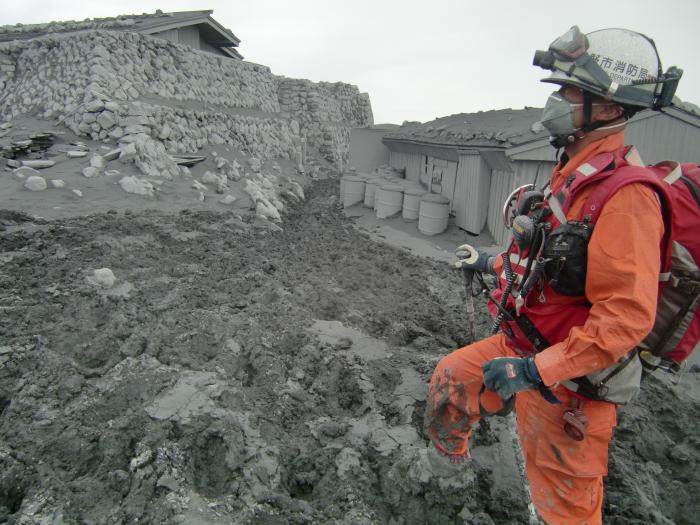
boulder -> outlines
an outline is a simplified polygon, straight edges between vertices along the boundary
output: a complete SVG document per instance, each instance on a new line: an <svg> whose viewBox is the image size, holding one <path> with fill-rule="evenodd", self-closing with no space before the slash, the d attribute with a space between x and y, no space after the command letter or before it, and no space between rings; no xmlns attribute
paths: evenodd
<svg viewBox="0 0 700 525"><path fill-rule="evenodd" d="M100 175L100 170L97 168L93 166L87 166L89 167L85 167L82 171L83 176L87 178L92 178L96 177Z"/></svg>
<svg viewBox="0 0 700 525"><path fill-rule="evenodd" d="M119 161L126 162L136 157L137 152L135 144L133 142L127 144L121 148L121 152L119 156Z"/></svg>
<svg viewBox="0 0 700 525"><path fill-rule="evenodd" d="M104 158L100 155L93 155L90 160L90 166L95 167L93 168L101 169L105 167L105 162Z"/></svg>
<svg viewBox="0 0 700 525"><path fill-rule="evenodd" d="M202 179L201 179L203 183L212 184L217 187L221 186L225 186L227 181L225 176L218 175L210 171L208 171L203 174Z"/></svg>
<svg viewBox="0 0 700 525"><path fill-rule="evenodd" d="M108 135L112 138L116 140L121 138L124 134L124 130L120 127L113 127L115 128L111 129Z"/></svg>
<svg viewBox="0 0 700 525"><path fill-rule="evenodd" d="M234 203L234 202L238 200L238 198L232 195L228 194L229 195L224 196L219 202L225 205L230 205Z"/></svg>
<svg viewBox="0 0 700 525"><path fill-rule="evenodd" d="M25 188L31 191L42 191L47 189L47 184L44 178L40 176L28 176L24 184Z"/></svg>
<svg viewBox="0 0 700 525"><path fill-rule="evenodd" d="M170 127L166 122L162 127L158 135L158 139L165 140L169 138L171 134L171 129Z"/></svg>
<svg viewBox="0 0 700 525"><path fill-rule="evenodd" d="M111 269L107 268L101 268L93 271L92 274L86 277L87 282L91 285L106 289L112 288L116 282L116 278Z"/></svg>
<svg viewBox="0 0 700 525"><path fill-rule="evenodd" d="M86 157L88 153L87 151L83 151L71 150L66 152L66 156L69 158L79 158Z"/></svg>
<svg viewBox="0 0 700 525"><path fill-rule="evenodd" d="M41 169L51 167L57 163L55 161L46 159L31 159L29 160L25 160L21 161L23 166L24 166L36 169Z"/></svg>
<svg viewBox="0 0 700 525"><path fill-rule="evenodd" d="M144 179L140 179L134 176L123 177L119 182L119 184L124 191L128 193L147 196L153 196L155 189L151 183Z"/></svg>
<svg viewBox="0 0 700 525"><path fill-rule="evenodd" d="M108 130L115 126L116 122L115 118L113 113L109 111L104 111L96 118L97 122L103 129Z"/></svg>
<svg viewBox="0 0 700 525"><path fill-rule="evenodd" d="M13 170L13 174L16 178L20 179L24 179L31 176L40 176L40 172L31 167L23 166Z"/></svg>
<svg viewBox="0 0 700 525"><path fill-rule="evenodd" d="M89 102L85 105L86 112L87 111L92 113L97 112L103 110L105 106L103 101L99 100L93 100Z"/></svg>

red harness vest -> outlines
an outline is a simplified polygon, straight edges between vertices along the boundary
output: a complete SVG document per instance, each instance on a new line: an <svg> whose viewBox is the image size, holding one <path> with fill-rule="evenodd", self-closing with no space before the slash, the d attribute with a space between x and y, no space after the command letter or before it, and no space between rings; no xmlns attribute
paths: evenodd
<svg viewBox="0 0 700 525"><path fill-rule="evenodd" d="M607 198L622 186L634 182L649 184L659 195L664 206L671 205L668 190L664 183L648 169L630 164L637 151L630 147L625 147L613 152L601 153L580 166L568 176L561 188L545 191L542 201L529 210L528 216L535 219L536 231L531 245L519 246L514 239L503 256L504 269L498 277L498 285L488 309L494 317L502 319L500 325L511 348L522 355L531 355L565 339L573 327L584 325L591 307L584 294L587 250L588 240ZM558 294L568 296L571 302L567 304L549 304L544 301L543 287L549 285L548 295L557 294L557 287L544 266L552 262L543 255L559 232L564 231L562 227L570 228L577 233L570 237L563 236L560 245L565 246L573 241L582 244L581 267L574 270L574 281L578 280L580 292ZM581 216L568 220L566 216L579 191L592 184L596 185L587 196ZM665 238L662 249L662 272L671 265L669 245L670 227L667 221ZM512 291L503 305L502 296L508 285L510 273L506 267L509 261L512 271Z"/></svg>

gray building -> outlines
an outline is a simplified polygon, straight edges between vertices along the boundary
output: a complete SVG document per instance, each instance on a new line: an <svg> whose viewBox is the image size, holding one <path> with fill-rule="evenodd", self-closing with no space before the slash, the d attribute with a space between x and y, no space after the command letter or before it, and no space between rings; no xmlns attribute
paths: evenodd
<svg viewBox="0 0 700 525"><path fill-rule="evenodd" d="M165 13L159 10L152 14L145 13L140 15L123 15L116 17L87 19L83 21L64 21L41 24L6 26L0 27L0 42L21 39L29 39L48 34L64 33L94 29L126 31L131 31L182 44L204 51L237 59L243 58L237 50L240 40L228 29L224 27L211 17L212 10Z"/></svg>
<svg viewBox="0 0 700 525"><path fill-rule="evenodd" d="M518 186L534 182L541 186L547 181L556 161L556 150L549 145L547 132L539 124L541 108L526 108L522 110L507 109L449 116L426 123L405 123L397 130L383 134L381 140L388 156L390 166L405 171L405 178L422 182L425 187L450 199L452 217L457 226L476 235L486 230L499 244L507 243L507 233L503 227L502 206L509 193ZM637 146L645 163L651 164L667 159L700 163L700 116L692 111L674 107L661 112L646 111L633 118L627 126L626 142ZM367 166L363 166L363 171L369 171Z"/></svg>

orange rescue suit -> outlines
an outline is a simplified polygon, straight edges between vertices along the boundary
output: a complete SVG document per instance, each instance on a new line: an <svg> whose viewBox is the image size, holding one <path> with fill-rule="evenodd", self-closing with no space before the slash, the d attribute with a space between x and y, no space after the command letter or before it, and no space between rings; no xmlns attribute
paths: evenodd
<svg viewBox="0 0 700 525"><path fill-rule="evenodd" d="M615 405L601 401L585 400L582 409L589 422L584 441L575 441L563 431L563 413L577 401L572 393L557 383L609 367L641 341L651 329L655 317L660 265L660 245L664 229L659 202L653 190L640 183L633 183L623 187L607 201L591 235L588 247L585 294L592 308L584 325L572 329L564 340L556 342L536 355L535 362L543 381L562 403L550 404L535 389L516 394L517 425L534 503L541 517L549 524L600 524L603 493L603 476L607 474L608 445L616 422ZM500 406L500 400L494 392L483 391L482 364L497 357L518 356L507 344L502 333L454 351L443 358L436 367L430 382L426 430L439 451L453 458L468 457L468 440L480 414L479 403L487 412L495 412ZM590 144L566 163L555 167L549 183L555 192L576 168L600 153L615 151L623 146L624 133L617 133ZM584 188L577 194L566 216L571 220L579 219L590 188ZM549 305L566 305L577 299L558 295L546 285L540 299ZM496 275L501 273L502 261L499 256L495 266Z"/></svg>

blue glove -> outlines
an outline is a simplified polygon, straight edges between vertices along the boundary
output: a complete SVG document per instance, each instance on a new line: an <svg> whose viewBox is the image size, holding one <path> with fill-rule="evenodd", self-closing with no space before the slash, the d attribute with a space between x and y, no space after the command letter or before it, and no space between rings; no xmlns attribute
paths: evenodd
<svg viewBox="0 0 700 525"><path fill-rule="evenodd" d="M535 364L534 358L505 358L497 358L487 362L482 365L484 384L488 389L497 392L503 401L508 399L517 392L538 387L543 383Z"/></svg>
<svg viewBox="0 0 700 525"><path fill-rule="evenodd" d="M454 265L458 268L469 269L483 273L489 273L493 274L493 267L495 256L492 256L485 252L479 250L467 244L459 246L455 251L455 254L459 261Z"/></svg>

